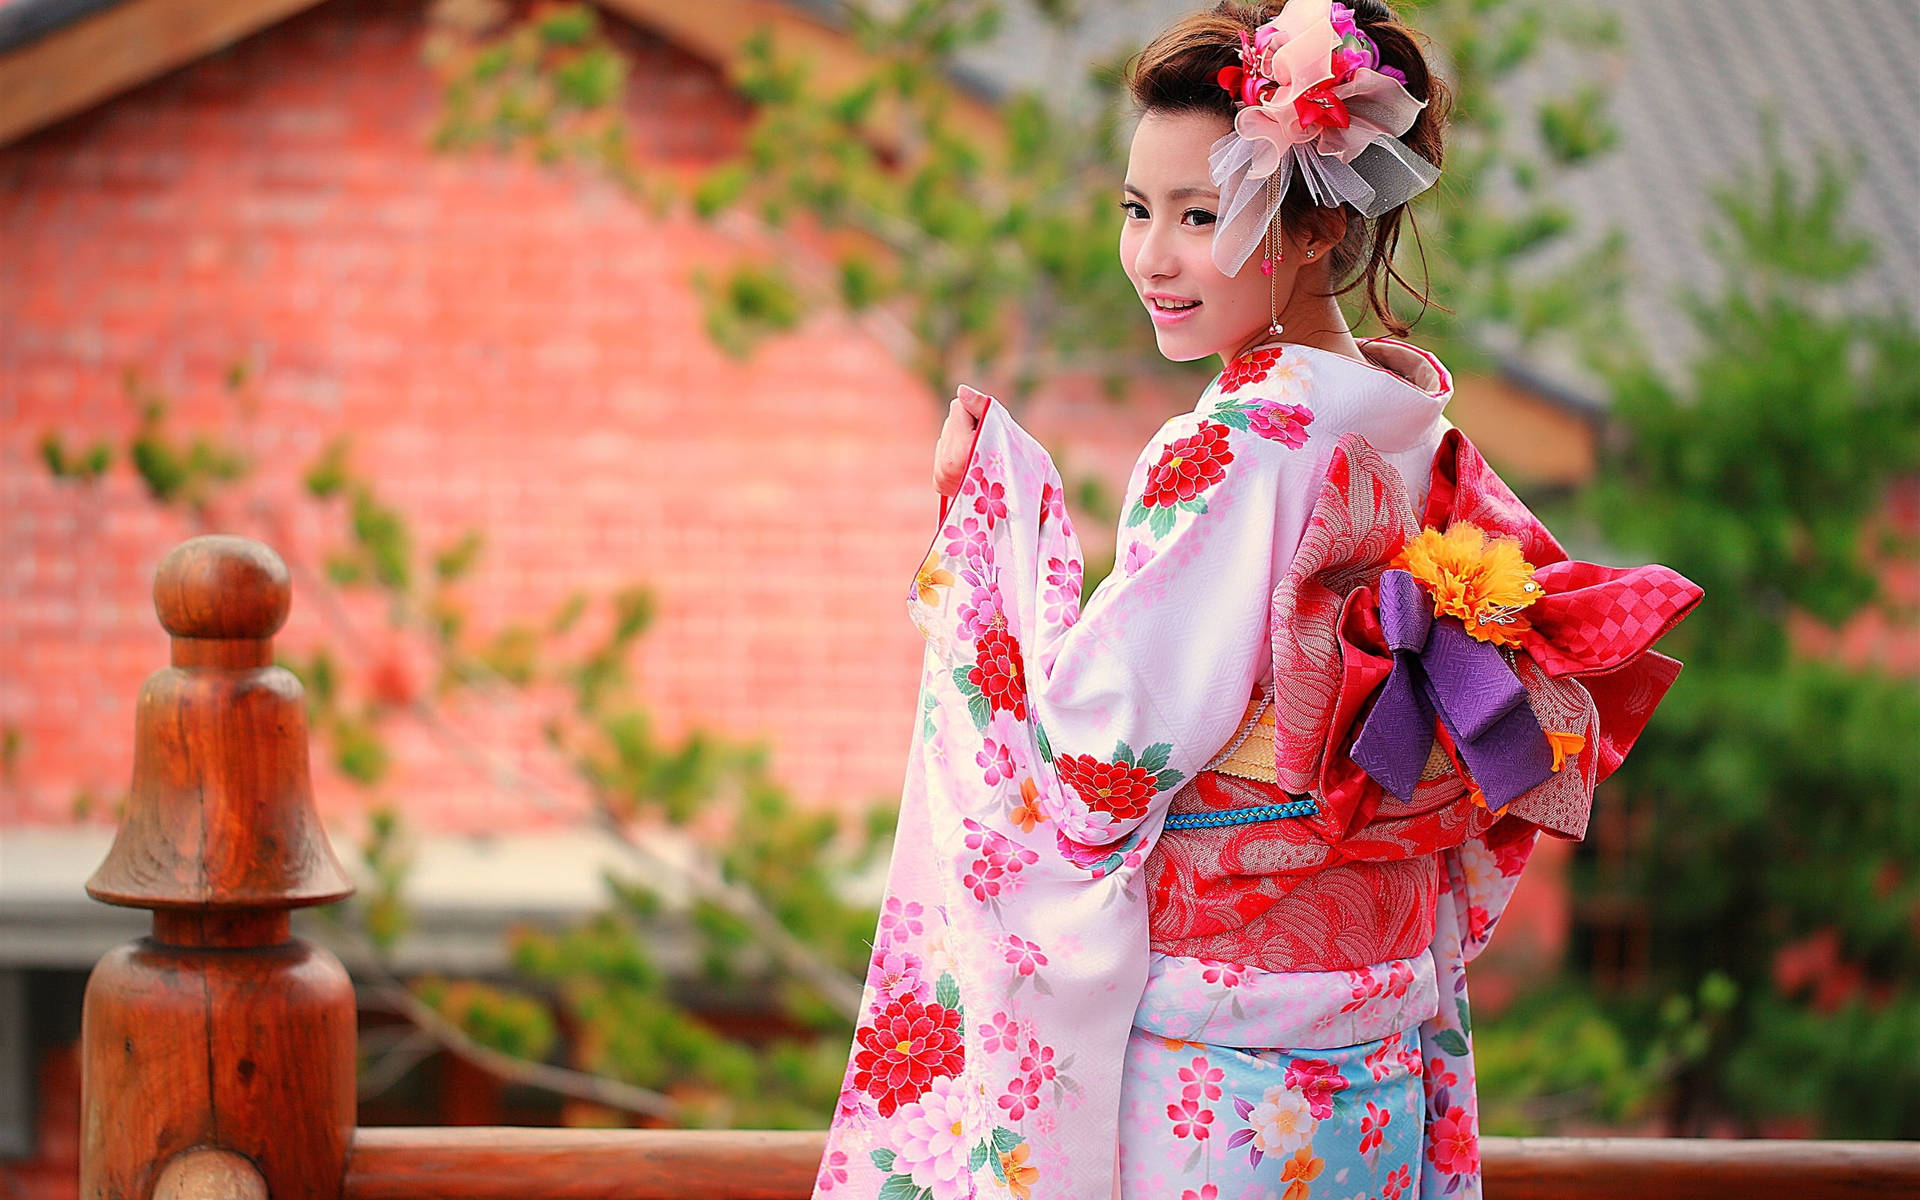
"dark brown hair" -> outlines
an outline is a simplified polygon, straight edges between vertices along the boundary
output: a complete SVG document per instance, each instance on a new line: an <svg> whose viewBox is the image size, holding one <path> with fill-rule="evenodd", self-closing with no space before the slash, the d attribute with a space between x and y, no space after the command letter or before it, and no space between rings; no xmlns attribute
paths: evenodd
<svg viewBox="0 0 1920 1200"><path fill-rule="evenodd" d="M1281 11L1286 0L1225 1L1184 19L1159 34L1130 62L1126 77L1127 92L1142 113L1214 113L1231 122L1236 112L1234 98L1216 79L1222 68L1239 64L1240 35L1249 35ZM1347 207L1347 233L1334 248L1328 265L1331 294L1340 295L1364 284L1367 309L1391 335L1405 335L1410 325L1395 315L1389 304L1389 288L1396 283L1419 302L1422 312L1432 303L1424 286L1416 287L1400 274L1393 262L1403 219L1414 224L1405 204L1369 220ZM1442 164L1445 125L1452 98L1444 82L1429 69L1418 38L1382 0L1343 0L1364 32L1378 48L1382 64L1400 70L1412 97L1429 102L1400 141L1436 167ZM1294 186L1281 202L1282 224L1298 222L1327 231L1326 214L1304 186Z"/></svg>

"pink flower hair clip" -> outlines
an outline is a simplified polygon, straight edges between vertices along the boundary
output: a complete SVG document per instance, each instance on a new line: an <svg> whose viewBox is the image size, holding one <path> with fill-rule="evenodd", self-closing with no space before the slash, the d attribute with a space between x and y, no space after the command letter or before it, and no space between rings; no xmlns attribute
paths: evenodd
<svg viewBox="0 0 1920 1200"><path fill-rule="evenodd" d="M1233 276L1261 242L1296 176L1302 178L1317 203L1328 208L1350 203L1363 217L1375 218L1430 188L1441 172L1399 140L1426 105L1407 93L1404 74L1380 63L1379 51L1346 5L1328 0L1292 0L1280 14L1250 35L1241 34L1240 65L1221 69L1218 83L1234 97L1237 110L1233 130L1210 147L1210 175L1223 196L1212 251L1216 266Z"/></svg>

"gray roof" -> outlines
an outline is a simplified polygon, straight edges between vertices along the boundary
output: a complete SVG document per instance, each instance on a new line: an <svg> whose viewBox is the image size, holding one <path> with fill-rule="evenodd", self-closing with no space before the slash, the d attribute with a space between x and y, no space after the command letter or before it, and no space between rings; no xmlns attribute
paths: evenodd
<svg viewBox="0 0 1920 1200"><path fill-rule="evenodd" d="M1670 369L1683 364L1694 337L1677 299L1687 289L1712 291L1720 285L1722 270L1707 248L1706 233L1723 219L1711 195L1764 161L1763 125L1774 122L1786 161L1809 179L1821 154L1856 170L1847 213L1851 225L1875 244L1878 259L1840 294L1848 308L1899 309L1920 318L1920 68L1920 5L1910 0L1662 0L1611 0L1607 8L1621 20L1624 46L1605 82L1619 147L1568 173L1554 189L1589 235L1614 227L1624 232L1633 276L1626 308L1657 361ZM1520 82L1520 97L1537 94L1570 63L1560 54L1544 60Z"/></svg>
<svg viewBox="0 0 1920 1200"><path fill-rule="evenodd" d="M0 53L28 44L95 11L116 5L122 0L0 0Z"/></svg>
<svg viewBox="0 0 1920 1200"><path fill-rule="evenodd" d="M1720 275L1702 234L1719 217L1710 193L1762 159L1762 114L1776 118L1787 159L1810 166L1817 152L1856 157L1859 171L1848 212L1853 224L1877 244L1879 260L1844 293L1849 305L1901 308L1920 319L1920 66L1920 5L1913 0L1590 0L1590 7L1617 17L1622 35L1620 47L1579 52L1562 47L1538 58L1512 84L1510 102L1526 106L1561 91L1568 81L1596 80L1608 90L1610 114L1620 133L1618 147L1558 179L1555 196L1576 215L1582 240L1596 239L1613 227L1625 233L1631 275L1627 311L1657 361L1670 368L1684 362L1692 337L1677 297L1685 286L1712 288ZM1190 0L1106 0L1081 5L1082 25L1068 37L1050 29L1021 5L1010 5L1004 26L992 43L964 56L965 70L995 90L1039 87L1059 78L1064 65L1107 59L1137 47L1172 19L1205 6ZM1599 399L1563 349L1549 345L1512 350L1517 370L1559 394Z"/></svg>
<svg viewBox="0 0 1920 1200"><path fill-rule="evenodd" d="M1717 217L1710 193L1761 159L1763 113L1775 118L1788 161L1810 164L1821 151L1853 159L1859 168L1848 216L1878 246L1879 259L1843 296L1849 306L1902 309L1920 320L1920 67L1920 3L1907 0L1584 0L1619 20L1622 46L1579 53L1562 47L1540 57L1511 87L1512 103L1527 107L1573 80L1598 78L1607 88L1619 145L1555 182L1556 197L1577 215L1582 240L1597 238L1613 227L1625 233L1631 278L1627 313L1659 363L1672 368L1685 361L1692 337L1677 297L1685 287L1713 288L1720 273L1702 234ZM1029 4L1008 3L996 38L961 55L957 75L987 96L1040 88L1073 104L1087 95L1060 89L1092 64L1128 54L1173 19L1207 5L1190 0L1081 0L1072 26L1062 29L1038 17ZM25 43L117 0L0 0L0 52ZM1562 346L1512 348L1513 368L1549 392L1593 404L1599 396ZM788 0L826 23L838 23L834 0Z"/></svg>

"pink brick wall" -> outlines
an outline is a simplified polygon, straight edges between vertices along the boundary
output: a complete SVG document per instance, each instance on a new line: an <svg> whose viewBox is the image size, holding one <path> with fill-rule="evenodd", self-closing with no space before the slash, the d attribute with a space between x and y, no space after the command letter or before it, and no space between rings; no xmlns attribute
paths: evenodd
<svg viewBox="0 0 1920 1200"><path fill-rule="evenodd" d="M134 367L174 401L175 428L220 424L260 462L255 484L216 513L215 527L264 537L293 558L319 565L339 525L300 500L299 475L335 434L352 434L356 461L433 547L478 524L489 538L481 569L465 588L479 630L546 616L577 588L601 593L638 580L656 588L660 618L636 657L643 695L669 730L698 725L770 741L776 771L809 801L862 804L896 792L915 686L919 646L899 600L929 538L933 499L925 479L941 405L874 341L829 312L738 364L708 342L689 274L784 248L742 241L680 216L657 220L596 181L483 156L438 157L428 149L438 85L421 62L422 6L336 0L0 152L0 722L25 738L0 822L67 822L79 792L114 798L129 780L133 696L167 651L146 597L157 558L195 527L150 503L125 463L93 489L49 479L35 448L49 428L80 444L130 431L136 419L120 378ZM621 36L639 58L632 119L643 161L657 170L694 170L738 143L747 113L715 70L641 30ZM388 724L397 763L382 791L423 827L497 829L552 819L403 717ZM1042 435L1072 431L1074 468L1102 472L1114 485L1160 416L1062 394L1023 413ZM483 706L457 715L468 734L550 782L562 815L579 809L558 764L542 760L529 714ZM285 649L341 640L299 581ZM218 381L236 357L258 364L257 413L243 423ZM378 635L346 663L361 677L406 649ZM321 771L322 806L344 817L354 792ZM356 602L354 621L377 633L381 611Z"/></svg>

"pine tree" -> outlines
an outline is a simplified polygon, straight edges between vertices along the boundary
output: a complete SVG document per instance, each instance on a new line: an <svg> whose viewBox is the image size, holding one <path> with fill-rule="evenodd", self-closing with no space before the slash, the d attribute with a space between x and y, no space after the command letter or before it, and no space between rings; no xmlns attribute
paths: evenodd
<svg viewBox="0 0 1920 1200"><path fill-rule="evenodd" d="M1613 362L1615 439L1588 499L1611 544L1672 565L1705 587L1704 605L1664 646L1688 665L1612 791L1646 801L1651 816L1623 886L1641 899L1651 932L1651 986L1628 1006L1628 1029L1641 1024L1658 996L1690 996L1713 974L1731 978L1738 996L1670 1095L1673 1132L1698 1132L1728 1114L1749 1126L1770 1117L1812 1118L1828 1136L1920 1136L1920 804L1920 690L1914 682L1806 652L1795 626L1840 626L1881 600L1877 573L1917 547L1893 537L1881 515L1890 483L1920 471L1920 338L1908 316L1847 311L1837 292L1870 261L1871 247L1844 228L1845 177L1829 163L1810 181L1797 180L1774 148L1762 169L1746 173L1716 197L1725 226L1713 241L1725 282L1689 303L1700 347L1685 381L1672 385L1643 362ZM1808 960L1817 979L1796 979L1795 961Z"/></svg>

